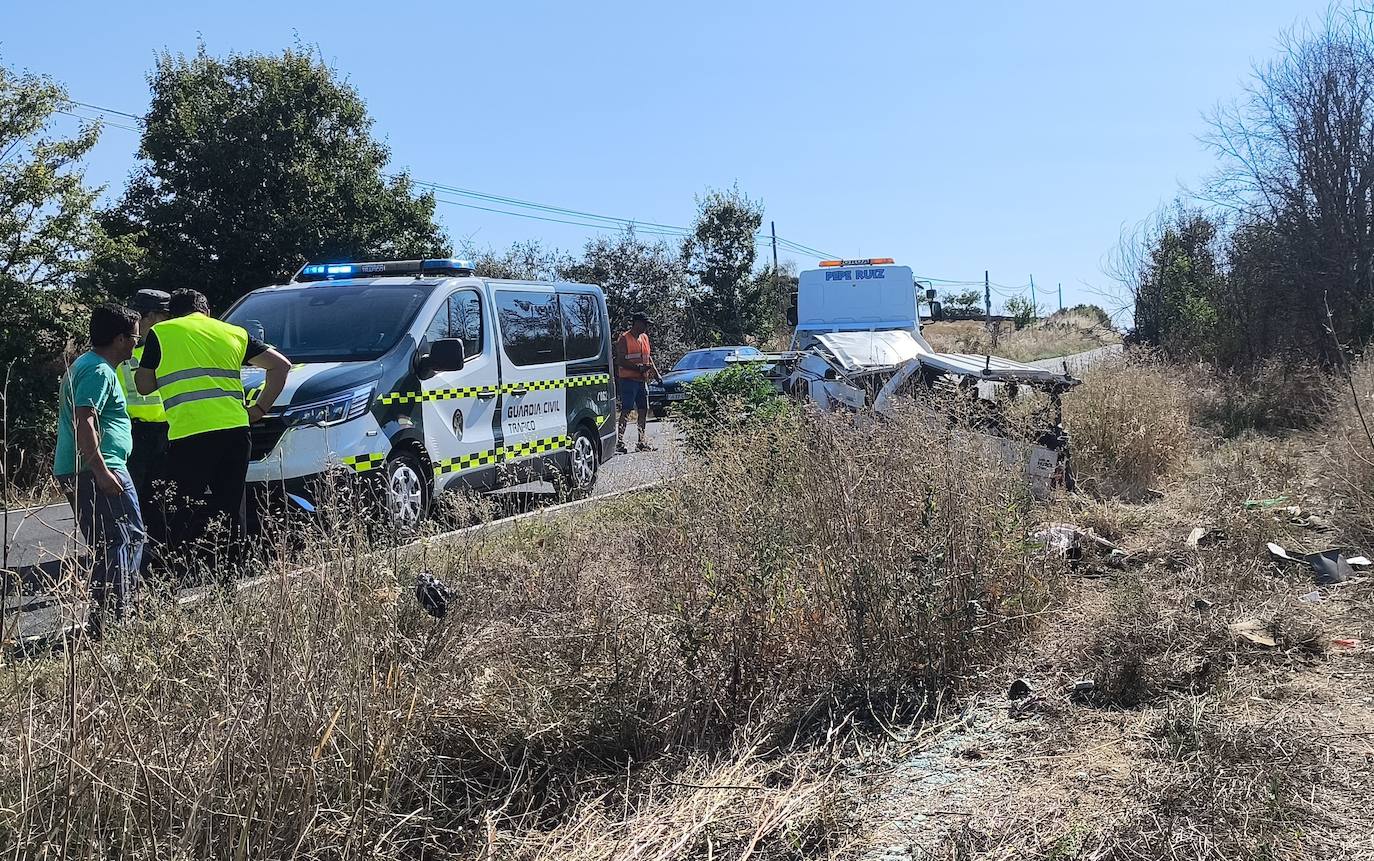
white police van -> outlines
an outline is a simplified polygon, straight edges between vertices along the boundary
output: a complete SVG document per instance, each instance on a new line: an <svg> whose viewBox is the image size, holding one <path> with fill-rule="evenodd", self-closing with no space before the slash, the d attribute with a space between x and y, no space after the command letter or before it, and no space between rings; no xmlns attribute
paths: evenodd
<svg viewBox="0 0 1374 861"><path fill-rule="evenodd" d="M436 494L460 486L484 491L537 479L555 480L574 492L586 491L594 484L600 462L614 454L616 425L609 323L603 291L592 285L498 280L479 277L467 261L449 259L306 264L288 284L255 290L238 301L223 317L279 349L294 363L284 391L265 419L253 426L249 481L308 494L314 477L340 470L368 477L382 487L393 522L409 526L423 518ZM243 370L247 400L253 402L263 382L263 371L249 367Z"/></svg>

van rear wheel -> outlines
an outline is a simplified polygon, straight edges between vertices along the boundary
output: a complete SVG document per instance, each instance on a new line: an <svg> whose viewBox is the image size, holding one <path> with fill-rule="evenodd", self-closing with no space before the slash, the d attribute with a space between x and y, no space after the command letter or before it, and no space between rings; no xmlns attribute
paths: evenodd
<svg viewBox="0 0 1374 861"><path fill-rule="evenodd" d="M575 435L569 455L569 464L564 477L567 491L574 496L586 495L592 488L596 481L599 465L598 441L591 432L584 428Z"/></svg>
<svg viewBox="0 0 1374 861"><path fill-rule="evenodd" d="M385 507L392 526L404 530L417 528L428 512L431 492L425 469L419 457L409 451L401 450L393 453L387 460L386 467L384 498Z"/></svg>

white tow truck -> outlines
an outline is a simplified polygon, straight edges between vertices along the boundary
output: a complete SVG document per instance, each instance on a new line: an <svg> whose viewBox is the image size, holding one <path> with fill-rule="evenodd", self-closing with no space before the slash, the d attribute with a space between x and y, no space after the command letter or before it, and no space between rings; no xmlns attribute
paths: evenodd
<svg viewBox="0 0 1374 861"><path fill-rule="evenodd" d="M922 335L919 313L920 294L912 270L888 258L823 261L820 268L799 273L794 336L788 352L742 360L771 362L774 382L787 394L813 402L823 410L848 410L892 419L902 412L905 403L944 404L952 414L957 406L971 426L1004 458L1023 467L1033 491L1042 496L1055 486L1073 489L1068 433L1063 429L1061 396L1081 382L1068 374L992 356L936 352ZM1007 404L1033 392L1041 397L1042 408L1015 422L1008 417Z"/></svg>

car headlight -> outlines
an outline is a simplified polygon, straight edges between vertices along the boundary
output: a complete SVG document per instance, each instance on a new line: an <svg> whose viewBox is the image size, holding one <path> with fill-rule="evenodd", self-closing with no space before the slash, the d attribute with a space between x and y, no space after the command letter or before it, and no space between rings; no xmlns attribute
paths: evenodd
<svg viewBox="0 0 1374 861"><path fill-rule="evenodd" d="M357 417L367 411L374 391L374 386L366 386L340 395L327 401L291 407L282 413L282 417L287 426L301 426L306 425L329 426L341 423Z"/></svg>

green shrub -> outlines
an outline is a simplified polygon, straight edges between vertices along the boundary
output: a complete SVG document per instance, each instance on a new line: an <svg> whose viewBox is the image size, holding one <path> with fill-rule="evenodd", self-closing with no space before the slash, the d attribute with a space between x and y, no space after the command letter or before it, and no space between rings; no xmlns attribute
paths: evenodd
<svg viewBox="0 0 1374 861"><path fill-rule="evenodd" d="M722 432L740 430L777 421L788 408L788 404L760 369L752 365L739 365L692 381L687 387L688 398L676 408L678 422L690 447L699 453L707 450Z"/></svg>
<svg viewBox="0 0 1374 861"><path fill-rule="evenodd" d="M1028 299L1021 297L1013 297L1006 302L1005 309L1006 313L1013 318L1018 329L1028 326L1035 322L1038 316L1036 306Z"/></svg>

